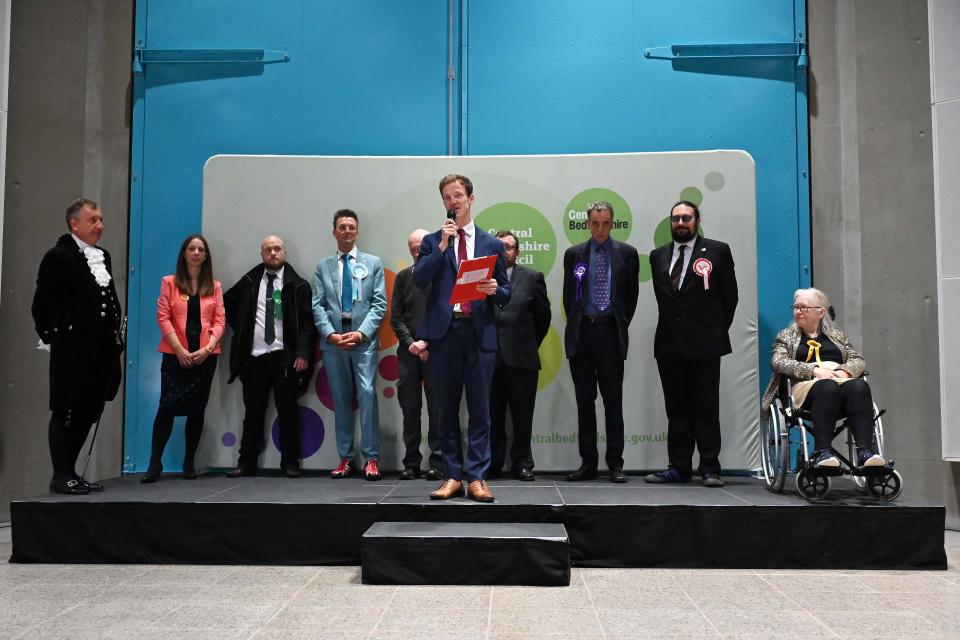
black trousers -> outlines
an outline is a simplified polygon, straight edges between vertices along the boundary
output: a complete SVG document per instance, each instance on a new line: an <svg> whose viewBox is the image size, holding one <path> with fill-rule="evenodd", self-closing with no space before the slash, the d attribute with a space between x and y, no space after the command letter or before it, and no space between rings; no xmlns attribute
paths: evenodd
<svg viewBox="0 0 960 640"><path fill-rule="evenodd" d="M522 468L534 469L531 446L532 427L539 371L508 366L500 362L493 372L490 399L491 435L491 470L501 471L505 462L507 437L506 430L506 416L508 408L512 419L513 435L510 449L511 469L515 472Z"/></svg>
<svg viewBox="0 0 960 640"><path fill-rule="evenodd" d="M66 482L78 478L75 468L77 460L82 450L92 425L96 421L95 417L79 415L72 412L53 411L48 427L48 439L50 455L53 468L52 480L56 482Z"/></svg>
<svg viewBox="0 0 960 640"><path fill-rule="evenodd" d="M423 362L400 346L397 351L399 374L397 395L403 417L403 439L405 447L403 462L404 468L420 468L423 458L420 448L422 437L421 419L424 394L426 398L428 421L427 441L430 453L429 458L430 468L441 471L443 467L439 431L439 399L435 390L429 379L430 364Z"/></svg>
<svg viewBox="0 0 960 640"><path fill-rule="evenodd" d="M624 366L613 318L608 322L593 324L584 322L581 326L576 353L569 361L575 392L578 415L578 431L579 451L583 465L594 468L598 467L597 424L595 404L598 389L603 398L605 410L606 444L606 461L608 468L623 468L624 426L622 405Z"/></svg>
<svg viewBox="0 0 960 640"><path fill-rule="evenodd" d="M811 411L813 419L813 428L816 451L830 449L837 420L846 415L847 424L858 447L873 450L873 404L870 386L862 379L854 379L839 385L830 380L820 380L810 387L802 407Z"/></svg>
<svg viewBox="0 0 960 640"><path fill-rule="evenodd" d="M300 434L297 399L297 376L295 371L285 364L287 357L285 351L281 350L250 359L241 379L245 412L238 463L238 467L256 469L259 456L264 449L264 421L270 394L272 390L279 420L279 436L281 455L281 466L297 463L300 455Z"/></svg>
<svg viewBox="0 0 960 640"><path fill-rule="evenodd" d="M699 473L719 474L721 469L719 458L721 439L719 419L719 398L720 358L690 359L678 356L670 358L657 358L657 364L662 386L668 422L668 452L669 464L688 477L692 474L692 458L695 446L699 453Z"/></svg>

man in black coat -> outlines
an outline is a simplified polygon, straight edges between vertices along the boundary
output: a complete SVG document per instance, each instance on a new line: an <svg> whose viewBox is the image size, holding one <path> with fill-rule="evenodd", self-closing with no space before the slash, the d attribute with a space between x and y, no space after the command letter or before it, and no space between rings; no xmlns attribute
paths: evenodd
<svg viewBox="0 0 960 640"><path fill-rule="evenodd" d="M403 414L403 436L405 452L400 480L407 480L420 477L422 457L420 446L422 438L421 415L424 394L426 398L428 418L429 469L425 473L426 480L439 480L443 478L439 430L439 399L434 386L429 381L429 356L428 343L415 337L418 326L422 320L429 288L421 289L416 286L413 279L413 272L418 258L421 241L429 232L418 228L408 236L408 248L414 261L414 265L400 271L395 278L391 301L390 324L399 341L397 352L399 375L397 396Z"/></svg>
<svg viewBox="0 0 960 640"><path fill-rule="evenodd" d="M76 474L75 465L92 425L100 419L106 401L116 397L121 378L120 354L123 348L121 309L112 275L111 258L107 251L95 246L101 237L103 229L102 215L98 205L89 199L77 199L66 209L66 220L71 233L62 235L55 246L46 253L40 265L32 310L37 333L44 344L50 345L50 408L52 413L48 430L50 452L53 468L50 490L60 494L79 495L104 490L100 484L88 482Z"/></svg>
<svg viewBox="0 0 960 640"><path fill-rule="evenodd" d="M233 331L230 354L230 383L239 376L242 384L245 413L238 465L227 476L255 475L264 435L264 420L269 394L272 389L279 420L281 471L289 478L299 477L300 434L297 398L306 390L312 371L314 345L317 333L313 320L311 286L286 261L285 245L280 237L271 234L261 242L261 263L247 273L224 294L226 320Z"/></svg>
<svg viewBox="0 0 960 640"><path fill-rule="evenodd" d="M511 296L507 304L494 308L498 339L497 361L492 380L490 398L491 430L491 467L487 477L494 478L500 475L506 456L506 414L509 406L513 425L513 438L510 450L512 472L516 478L525 481L534 481L531 441L533 419L539 372L541 366L538 349L549 329L551 313L543 274L516 264L520 251L516 236L511 231L501 231L496 234L503 244L507 273L511 288Z"/></svg>
<svg viewBox="0 0 960 640"><path fill-rule="evenodd" d="M598 458L595 402L598 388L604 400L606 431L606 460L612 482L623 483L628 481L623 469L624 425L622 405L624 365L628 349L628 328L636 309L639 287L639 257L635 248L625 243L620 243L611 238L614 210L609 201L590 204L587 211L591 240L566 249L564 257L563 303L567 318L565 345L575 389L578 417L578 440L582 466L566 478L571 481L589 480L597 477Z"/></svg>
<svg viewBox="0 0 960 640"><path fill-rule="evenodd" d="M673 241L654 250L650 255L653 284L659 312L654 348L663 391L668 422L668 446L669 468L646 476L646 482L659 483L689 482L692 474L692 457L695 444L699 452L699 471L706 487L722 487L719 458L721 439L719 419L720 358L732 351L728 332L739 299L732 255L728 244L698 236L700 213L695 203L680 201L671 210L671 226Z"/></svg>

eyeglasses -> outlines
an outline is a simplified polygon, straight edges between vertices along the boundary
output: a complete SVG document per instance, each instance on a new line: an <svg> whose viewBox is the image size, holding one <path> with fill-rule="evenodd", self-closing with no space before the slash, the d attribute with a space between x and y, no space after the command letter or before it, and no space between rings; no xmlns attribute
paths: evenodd
<svg viewBox="0 0 960 640"><path fill-rule="evenodd" d="M679 214L670 216L671 222L675 224L678 223L688 223L694 220L694 216L691 214Z"/></svg>
<svg viewBox="0 0 960 640"><path fill-rule="evenodd" d="M806 313L812 310L819 309L823 308L819 306L812 306L792 305L791 307L792 311L800 313Z"/></svg>
<svg viewBox="0 0 960 640"><path fill-rule="evenodd" d="M502 242L503 246L505 250L515 250L517 247L517 245L512 243Z"/></svg>

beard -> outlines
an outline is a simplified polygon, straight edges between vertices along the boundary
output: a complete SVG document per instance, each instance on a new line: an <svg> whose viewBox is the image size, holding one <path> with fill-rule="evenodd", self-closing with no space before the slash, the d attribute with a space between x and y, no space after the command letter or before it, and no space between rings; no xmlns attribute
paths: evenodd
<svg viewBox="0 0 960 640"><path fill-rule="evenodd" d="M676 228L671 228L672 239L677 242L684 243L694 238L697 234L699 225L698 222L694 222L693 226L688 230L683 230Z"/></svg>

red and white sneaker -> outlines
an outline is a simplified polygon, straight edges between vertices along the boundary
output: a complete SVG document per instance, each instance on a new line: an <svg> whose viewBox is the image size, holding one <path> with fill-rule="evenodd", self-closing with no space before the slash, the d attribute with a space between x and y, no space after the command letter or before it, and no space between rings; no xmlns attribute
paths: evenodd
<svg viewBox="0 0 960 640"><path fill-rule="evenodd" d="M378 468L377 460L371 459L366 462L364 469L364 474L367 481L377 481L381 479L381 474Z"/></svg>
<svg viewBox="0 0 960 640"><path fill-rule="evenodd" d="M350 459L344 458L338 467L330 472L330 476L337 479L342 478L348 477L351 473L351 463Z"/></svg>

